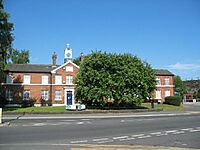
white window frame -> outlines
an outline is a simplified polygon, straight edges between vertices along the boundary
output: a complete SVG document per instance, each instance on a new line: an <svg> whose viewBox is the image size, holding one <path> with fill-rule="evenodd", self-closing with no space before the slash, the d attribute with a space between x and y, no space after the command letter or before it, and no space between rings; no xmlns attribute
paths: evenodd
<svg viewBox="0 0 200 150"><path fill-rule="evenodd" d="M66 78L66 84L70 84L69 85L73 84L73 76L71 75L67 75Z"/></svg>
<svg viewBox="0 0 200 150"><path fill-rule="evenodd" d="M156 78L156 83L157 85L161 85L161 79L160 78Z"/></svg>
<svg viewBox="0 0 200 150"><path fill-rule="evenodd" d="M48 83L48 79L50 78L46 75L44 76L42 76L42 84L43 84L47 85Z"/></svg>
<svg viewBox="0 0 200 150"><path fill-rule="evenodd" d="M8 74L6 77L6 83L12 84L13 82L13 78L12 74Z"/></svg>
<svg viewBox="0 0 200 150"><path fill-rule="evenodd" d="M49 91L47 90L42 90L41 92L41 96L42 100L46 100L46 102L49 98Z"/></svg>
<svg viewBox="0 0 200 150"><path fill-rule="evenodd" d="M29 100L30 98L30 90L24 90L23 93L23 100ZM28 92L28 96L26 95Z"/></svg>
<svg viewBox="0 0 200 150"><path fill-rule="evenodd" d="M26 84L30 84L31 76L29 75L24 75L24 82L22 83Z"/></svg>
<svg viewBox="0 0 200 150"><path fill-rule="evenodd" d="M62 91L60 90L55 90L55 100L62 100Z"/></svg>
<svg viewBox="0 0 200 150"><path fill-rule="evenodd" d="M6 90L6 100L9 101L13 101L13 91L9 90Z"/></svg>
<svg viewBox="0 0 200 150"><path fill-rule="evenodd" d="M170 79L168 78L163 79L165 80L165 85L170 85Z"/></svg>
<svg viewBox="0 0 200 150"><path fill-rule="evenodd" d="M161 99L161 94L162 96L161 90L156 90L156 94L154 95L156 95L156 99Z"/></svg>
<svg viewBox="0 0 200 150"><path fill-rule="evenodd" d="M165 97L167 97L171 95L171 94L170 90L166 90L165 93Z"/></svg>
<svg viewBox="0 0 200 150"><path fill-rule="evenodd" d="M55 78L55 84L62 84L62 76L58 75L56 75Z"/></svg>

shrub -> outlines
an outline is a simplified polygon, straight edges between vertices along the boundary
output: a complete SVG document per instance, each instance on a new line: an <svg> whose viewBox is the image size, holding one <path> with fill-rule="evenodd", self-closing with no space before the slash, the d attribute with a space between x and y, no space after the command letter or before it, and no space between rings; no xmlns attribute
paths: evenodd
<svg viewBox="0 0 200 150"><path fill-rule="evenodd" d="M182 101L181 97L179 96L167 96L169 97L165 97L165 104L173 105L178 106L180 106Z"/></svg>

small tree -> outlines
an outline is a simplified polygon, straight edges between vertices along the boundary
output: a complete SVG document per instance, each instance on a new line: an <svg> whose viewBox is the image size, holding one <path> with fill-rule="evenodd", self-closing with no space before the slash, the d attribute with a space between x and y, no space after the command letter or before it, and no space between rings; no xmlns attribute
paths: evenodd
<svg viewBox="0 0 200 150"><path fill-rule="evenodd" d="M186 92L186 87L180 76L174 76L174 78L175 92L177 92L182 98L183 96Z"/></svg>

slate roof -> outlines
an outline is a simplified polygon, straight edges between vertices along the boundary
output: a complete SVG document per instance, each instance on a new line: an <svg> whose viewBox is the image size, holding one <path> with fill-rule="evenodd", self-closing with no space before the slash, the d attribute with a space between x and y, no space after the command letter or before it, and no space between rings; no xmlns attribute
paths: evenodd
<svg viewBox="0 0 200 150"><path fill-rule="evenodd" d="M164 69L154 69L155 73L155 75L169 76L174 76L174 74L168 70Z"/></svg>
<svg viewBox="0 0 200 150"><path fill-rule="evenodd" d="M36 64L8 64L6 69L5 70L5 71L18 72L36 72L49 73L57 67L59 67L59 65L53 67L52 65Z"/></svg>
<svg viewBox="0 0 200 150"><path fill-rule="evenodd" d="M61 65L57 65L55 68L55 66L53 67L52 65L36 64L8 64L6 69L5 70L5 71L18 72L36 72L49 73L56 68L60 66ZM170 76L174 76L174 74L169 71L170 70L162 69L154 69L156 75Z"/></svg>

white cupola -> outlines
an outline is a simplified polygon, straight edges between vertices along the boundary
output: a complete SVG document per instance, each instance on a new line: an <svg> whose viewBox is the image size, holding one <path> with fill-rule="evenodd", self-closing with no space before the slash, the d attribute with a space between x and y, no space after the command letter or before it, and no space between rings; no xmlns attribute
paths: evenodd
<svg viewBox="0 0 200 150"><path fill-rule="evenodd" d="M70 60L72 61L72 49L68 46L71 44L67 44L67 47L64 52L64 63L65 63Z"/></svg>

